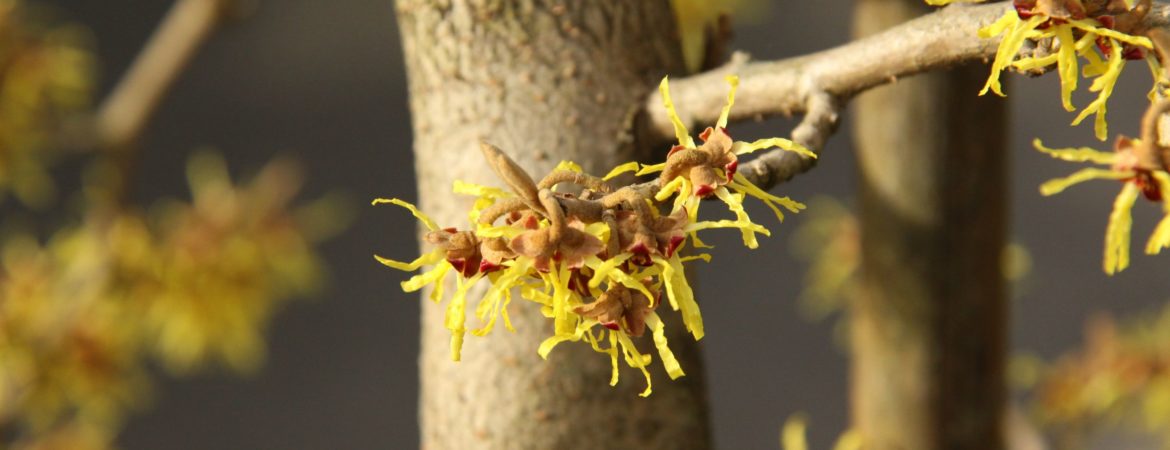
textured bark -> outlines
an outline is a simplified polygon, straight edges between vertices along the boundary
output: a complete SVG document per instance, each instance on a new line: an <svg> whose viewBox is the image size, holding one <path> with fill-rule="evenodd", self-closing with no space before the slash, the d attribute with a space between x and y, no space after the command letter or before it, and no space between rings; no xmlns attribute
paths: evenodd
<svg viewBox="0 0 1170 450"><path fill-rule="evenodd" d="M666 1L410 0L396 2L408 71L420 207L445 226L467 227L469 200L449 193L455 179L499 186L477 150L481 138L499 146L537 179L562 160L576 160L586 171L602 174L614 165L641 157L627 131L646 96L664 74L682 68L672 15ZM688 376L669 382L657 360L653 366L655 392L648 398L637 397L645 384L639 372L624 369L617 388L609 387L610 360L580 343L558 345L546 363L535 353L539 343L551 334L551 325L535 305L518 299L509 308L516 334L499 327L485 339L468 335L460 362L451 362L448 331L443 327L444 306L423 302L420 417L422 446L427 449L524 448L707 448L709 440L703 372L696 346L677 323L669 323L671 344ZM483 291L481 286L470 295L469 312ZM478 328L478 319L469 313L469 328Z"/></svg>
<svg viewBox="0 0 1170 450"><path fill-rule="evenodd" d="M864 291L852 307L852 394L854 426L861 431L867 449L1003 449L1001 426L1005 396L1003 377L1007 309L1000 263L1006 227L1005 103L997 98L975 96L987 75L987 67L976 65L902 80L896 84L868 92L858 99L855 127L859 163ZM928 11L920 0L860 0L857 6L855 29L860 36L870 34Z"/></svg>

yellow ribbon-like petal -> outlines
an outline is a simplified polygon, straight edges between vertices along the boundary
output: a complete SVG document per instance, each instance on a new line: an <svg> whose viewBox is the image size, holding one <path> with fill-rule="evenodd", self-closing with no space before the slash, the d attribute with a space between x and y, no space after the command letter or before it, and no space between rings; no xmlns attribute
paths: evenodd
<svg viewBox="0 0 1170 450"><path fill-rule="evenodd" d="M1044 183L1040 187L1041 194L1046 196L1053 195L1061 192L1073 185L1086 181L1094 179L1124 179L1132 177L1136 175L1130 171L1116 171L1105 169L1091 168L1087 168L1078 171L1066 177L1050 180Z"/></svg>
<svg viewBox="0 0 1170 450"><path fill-rule="evenodd" d="M1108 165L1114 162L1117 154L1114 152L1103 152L1087 147L1070 148L1054 149L1045 147L1040 139L1036 137L1033 141L1034 147L1039 151L1061 160L1073 162L1091 162L1097 164Z"/></svg>
<svg viewBox="0 0 1170 450"><path fill-rule="evenodd" d="M732 150L737 155L749 154L758 150L777 147L787 151L791 151L812 159L817 159L817 154L809 150L803 146L790 140L776 137L772 138L759 139L750 143L739 141L733 143Z"/></svg>
<svg viewBox="0 0 1170 450"><path fill-rule="evenodd" d="M685 326L692 334L696 340L700 340L704 335L704 327L700 310L698 305L694 298L693 292L686 279L682 263L677 254L668 259L655 256L651 257L656 265L661 266L661 277L666 288L668 301L672 308L681 312Z"/></svg>
<svg viewBox="0 0 1170 450"><path fill-rule="evenodd" d="M1069 20L1068 24L1079 29L1118 41L1148 49L1153 49L1152 41L1148 37L1130 35L1108 28L1101 27L1094 19L1080 19L1078 20Z"/></svg>
<svg viewBox="0 0 1170 450"><path fill-rule="evenodd" d="M652 358L648 355L642 355L638 350L626 333L611 331L611 335L617 335L617 339L620 344L625 357L627 364L640 370L644 376L647 384L646 390L639 394L642 397L648 397L652 392L651 388L652 386L650 374L646 366L651 362Z"/></svg>
<svg viewBox="0 0 1170 450"><path fill-rule="evenodd" d="M1011 27L1000 43L995 60L993 62L990 75L979 95L985 95L989 90L1000 96L1004 96L1000 79L1001 72L1010 65L1022 47L1028 33L1047 20L1047 17L1037 15L1021 23L1016 12L1009 9L1004 16L988 27L980 30L979 36L986 38L1000 34L1005 29Z"/></svg>
<svg viewBox="0 0 1170 450"><path fill-rule="evenodd" d="M1098 97L1083 109L1073 121L1072 125L1078 125L1091 114L1096 114L1094 126L1095 135L1100 140L1104 140L1108 137L1106 118L1107 108L1106 104L1113 91L1122 69L1124 63L1124 59L1121 53L1121 44L1115 41L1111 41L1111 47L1107 68L1103 74L1095 78L1090 88L1090 92L1099 92Z"/></svg>
<svg viewBox="0 0 1170 450"><path fill-rule="evenodd" d="M734 104L735 94L739 84L739 78L734 75L729 75L724 77L730 86L727 103L723 108L717 121L716 126L718 128L726 128L729 116L730 110Z"/></svg>
<svg viewBox="0 0 1170 450"><path fill-rule="evenodd" d="M408 263L398 261L382 257L378 255L373 256L379 263L398 270L407 271L414 271L425 265L433 264L444 259L445 252L441 249L436 250L422 255L416 259Z"/></svg>
<svg viewBox="0 0 1170 450"><path fill-rule="evenodd" d="M1058 59L1058 70L1061 86L1061 97L1064 108L1070 112L1076 110L1071 101L1072 92L1076 90L1079 76L1077 63L1076 42L1072 33L1072 27L1063 24L1053 26L1056 39L1060 46L1057 53Z"/></svg>
<svg viewBox="0 0 1170 450"><path fill-rule="evenodd" d="M686 126L679 116L670 96L669 88L668 77L664 77L660 84L659 89L663 99L663 104L673 125L676 136L680 145L690 148L695 148L694 141L690 136Z"/></svg>
<svg viewBox="0 0 1170 450"><path fill-rule="evenodd" d="M420 211L412 204L396 198L387 199L385 198L377 198L372 201L372 205L388 203L400 206L407 209L419 220L424 224L428 230L433 231L439 229L438 225L431 219Z"/></svg>
<svg viewBox="0 0 1170 450"><path fill-rule="evenodd" d="M754 249L758 247L758 241L755 235L758 232L751 225L755 225L750 219L742 204L744 194L731 194L725 187L721 186L715 190L715 195L727 205L730 211L736 215L736 222L741 224L740 228L744 244L748 249Z"/></svg>
<svg viewBox="0 0 1170 450"><path fill-rule="evenodd" d="M665 326L657 314L651 311L646 318L646 324L652 331L654 342L667 373L672 380L684 376L685 374L676 358L669 347L665 333Z"/></svg>
<svg viewBox="0 0 1170 450"><path fill-rule="evenodd" d="M783 222L784 216L778 207L782 207L793 213L797 213L806 208L806 205L786 197L780 197L772 195L764 191L754 184L740 173L737 172L729 186L736 190L759 199L765 203L775 214L779 221Z"/></svg>
<svg viewBox="0 0 1170 450"><path fill-rule="evenodd" d="M1113 209L1110 215L1106 233L1104 264L1104 270L1109 276L1128 268L1129 260L1130 231L1132 224L1131 210L1140 191L1136 183L1129 182L1124 184L1123 188L1115 200Z"/></svg>
<svg viewBox="0 0 1170 450"><path fill-rule="evenodd" d="M615 177L624 173L630 172L634 172L638 171L639 167L639 163L635 162L630 162L618 166L613 169L603 177L603 180L609 180Z"/></svg>
<svg viewBox="0 0 1170 450"><path fill-rule="evenodd" d="M569 171L579 173L583 173L583 168L579 165L573 161L563 160L554 168L554 171L559 170Z"/></svg>

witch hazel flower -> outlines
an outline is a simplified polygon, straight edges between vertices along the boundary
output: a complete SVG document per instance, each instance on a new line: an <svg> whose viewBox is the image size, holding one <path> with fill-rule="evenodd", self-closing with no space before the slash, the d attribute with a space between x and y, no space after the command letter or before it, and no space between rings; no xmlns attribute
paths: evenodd
<svg viewBox="0 0 1170 450"><path fill-rule="evenodd" d="M501 317L506 329L514 332L508 311L515 296L535 305L552 323L552 334L537 346L537 353L544 358L562 342L581 342L610 357L613 367L611 385L619 382L619 361L640 370L648 383L642 397L651 393L649 368L655 357L640 352L634 342L649 333L664 370L673 379L686 375L668 345L658 306L665 304L682 316L682 324L696 341L705 336L701 311L685 274L684 264L698 260L711 261L709 254L682 255L689 237L695 247L703 246L696 233L711 228L739 228L749 249L758 246L755 234L769 235L768 229L751 221L741 205L746 195L761 199L782 219L781 207L795 213L805 206L797 202L766 193L736 172L739 156L774 146L815 158L814 154L785 138L762 139L751 143L734 141L725 130L738 79L729 76L732 91L717 123L698 135L704 143L696 145L672 106L666 79L660 85L679 140L664 163L648 166L632 163L620 165L601 178L586 173L575 163L564 161L537 182L497 147L482 142L484 159L506 188L500 188L455 181L454 191L475 197L466 229L441 227L411 204L400 199L376 199L373 204L393 204L409 210L427 229L422 241L432 249L409 263L376 256L378 262L397 270L422 272L401 283L404 291L413 292L429 286L431 301L446 302L445 327L451 331L451 359L459 361L465 335L486 336ZM735 220L699 221L700 200L711 197L721 199L736 216ZM482 326L468 328L469 289L484 279L491 284L473 309ZM642 175L662 172L651 182L621 188L610 184L611 178L630 171ZM447 299L444 293L454 272L454 292Z"/></svg>
<svg viewBox="0 0 1170 450"><path fill-rule="evenodd" d="M741 203L746 195L762 200L782 222L784 217L781 207L796 214L805 206L788 198L771 195L758 187L738 172L738 157L763 149L775 148L795 152L807 157L816 158L816 154L790 140L781 138L767 138L750 142L734 141L728 133L726 127L738 84L738 77L728 76L729 89L728 100L714 126L707 128L697 136L704 142L698 146L677 113L670 95L668 79L664 78L659 86L664 105L673 124L678 143L670 150L666 161L660 164L642 167L638 175L658 173L661 187L654 197L660 202L674 195L674 209L685 209L692 222L686 229L698 246L703 246L695 232L703 229L716 228L737 228L741 230L745 247L758 248L756 234L771 235L767 229L751 221ZM700 201L713 195L724 202L736 216L735 220L696 222Z"/></svg>
<svg viewBox="0 0 1170 450"><path fill-rule="evenodd" d="M991 92L1004 97L999 75L1008 68L1028 72L1048 70L1054 65L1060 78L1062 106L1068 111L1077 111L1070 96L1077 89L1080 76L1093 79L1088 91L1097 93L1096 98L1080 110L1071 125L1078 125L1090 116L1094 116L1094 131L1098 139L1105 140L1108 135L1106 117L1108 100L1112 93L1126 61L1146 59L1154 73L1156 82L1161 71L1157 59L1146 50L1154 48L1149 38L1139 35L1144 32L1143 19L1150 11L1150 0L1140 0L1134 6L1123 0L1014 0L1011 8L997 21L978 31L981 38L1002 37L989 77L979 95ZM1029 42L1036 47L1031 56L1019 56ZM943 5L953 2L948 0L927 0L928 4ZM1079 65L1081 58L1086 63L1082 69Z"/></svg>
<svg viewBox="0 0 1170 450"><path fill-rule="evenodd" d="M1038 139L1033 142L1038 150L1055 158L1073 162L1088 162L1103 166L1082 169L1066 177L1051 180L1041 185L1040 190L1043 195L1053 195L1061 192L1073 185L1096 179L1116 180L1122 182L1122 188L1115 200L1108 222L1105 235L1104 271L1110 275L1124 270L1129 264L1130 233L1132 226L1131 211L1140 195L1152 202L1161 203L1165 216L1156 227L1145 248L1146 254L1159 254L1162 248L1170 247L1170 175L1167 171L1167 156L1170 156L1170 149L1159 145L1156 132L1157 122L1163 113L1170 110L1170 102L1164 101L1150 106L1143 121L1143 139L1133 139L1120 135L1115 143L1114 152L1103 152L1084 147L1079 148L1052 149L1045 147Z"/></svg>

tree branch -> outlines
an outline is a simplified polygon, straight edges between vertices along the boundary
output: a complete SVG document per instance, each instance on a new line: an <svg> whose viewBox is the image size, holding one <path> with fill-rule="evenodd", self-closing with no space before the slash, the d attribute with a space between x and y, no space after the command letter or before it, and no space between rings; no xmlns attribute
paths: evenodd
<svg viewBox="0 0 1170 450"><path fill-rule="evenodd" d="M153 36L127 72L101 106L96 119L97 135L101 147L122 152L132 146L145 128L161 100L183 70L193 58L196 52L228 14L236 0L179 0L170 10Z"/></svg>
<svg viewBox="0 0 1170 450"><path fill-rule="evenodd" d="M805 120L792 133L793 140L818 153L829 135L833 133L839 109L846 100L859 93L880 85L896 82L898 78L949 67L965 62L994 58L1000 38L982 39L976 33L1002 16L1012 6L1006 2L978 5L955 4L870 37L814 54L775 61L748 62L746 56L733 57L730 63L711 71L671 81L671 94L679 114L685 123L714 123L727 96L724 75L739 74L740 81L736 104L729 119L736 121L779 115L807 114ZM811 168L815 164L787 151L773 150L740 167L745 176L762 188L767 189ZM661 95L655 91L644 103L646 134L667 139L674 134L671 122L663 108ZM1149 28L1168 28L1170 7L1157 3L1145 20Z"/></svg>

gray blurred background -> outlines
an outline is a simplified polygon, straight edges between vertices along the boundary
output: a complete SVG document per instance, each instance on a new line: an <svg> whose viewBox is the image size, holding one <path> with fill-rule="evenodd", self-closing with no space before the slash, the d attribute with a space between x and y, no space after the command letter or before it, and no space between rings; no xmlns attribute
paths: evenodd
<svg viewBox="0 0 1170 450"><path fill-rule="evenodd" d="M180 380L160 379L151 406L131 418L120 442L125 449L357 449L417 448L417 395L418 297L402 293L397 284L407 276L374 263L371 253L406 259L417 252L412 219L397 209L364 207L376 195L416 199L412 169L411 138L401 49L391 0L264 0L253 16L215 35L162 106L146 137L135 199L144 206L163 197L188 198L183 169L188 153L210 146L226 154L234 174L251 174L275 154L297 155L310 170L306 198L342 189L360 206L353 228L321 247L332 268L332 286L319 298L294 303L278 316L269 332L270 349L264 370L247 380L216 372ZM808 413L813 447L826 449L847 423L847 362L844 349L834 342L836 317L816 323L803 319L795 302L805 270L786 247L799 216L781 226L752 253L742 248L736 233L715 233L715 263L699 266L698 299L703 305L708 333L702 344L708 366L716 444L722 449L777 448L780 426L792 412ZM1041 198L1037 185L1078 168L1031 151L1030 139L1041 136L1049 146L1097 145L1090 126L1066 127L1073 115L1061 110L1055 76L1031 81L1013 75L1010 93L1013 121L1013 237L1031 250L1035 269L1014 295L1012 341L1015 348L1051 357L1081 341L1083 320L1093 311L1138 312L1152 310L1170 289L1170 278L1157 276L1161 261L1139 255L1130 269L1110 280L1100 270L1103 229L1118 186L1094 182L1053 198ZM794 56L842 44L849 38L851 2L843 0L795 1L779 1L765 17L738 26L734 46L766 59ZM54 0L67 15L93 28L101 61L101 93L108 92L172 2L153 0ZM817 169L774 191L803 201L823 193L848 200L856 187L848 119L826 149ZM1129 67L1110 105L1110 133L1136 134L1150 75L1143 63ZM787 134L793 122L781 120L738 127L737 138ZM1135 236L1149 235L1158 208L1141 204L1135 210ZM771 215L757 208L757 221L768 224Z"/></svg>

